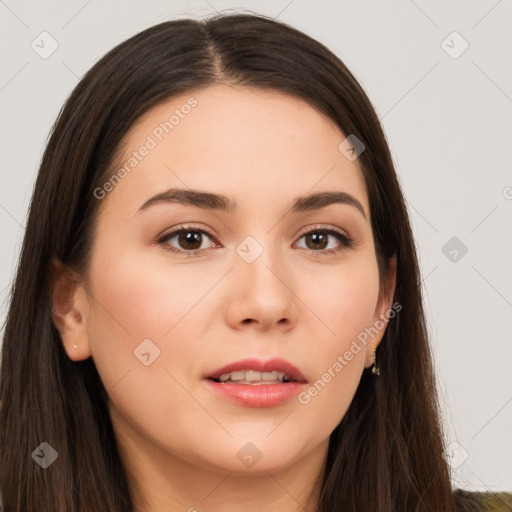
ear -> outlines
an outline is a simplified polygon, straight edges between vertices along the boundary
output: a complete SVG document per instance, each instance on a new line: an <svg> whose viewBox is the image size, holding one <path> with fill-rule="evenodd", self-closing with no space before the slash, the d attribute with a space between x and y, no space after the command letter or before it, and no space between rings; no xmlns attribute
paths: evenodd
<svg viewBox="0 0 512 512"><path fill-rule="evenodd" d="M368 338L365 366L366 369L373 365L374 359L374 353L383 338L389 319L395 316L396 312L394 314L392 308L396 282L396 277L397 261L395 255L389 260L387 273L384 284L379 293L379 297L372 323L369 329L370 334ZM396 310L397 312L401 309L400 305Z"/></svg>
<svg viewBox="0 0 512 512"><path fill-rule="evenodd" d="M84 360L91 356L87 325L89 306L87 294L79 280L79 276L54 257L52 261L52 319L59 332L64 347L70 359L74 361Z"/></svg>

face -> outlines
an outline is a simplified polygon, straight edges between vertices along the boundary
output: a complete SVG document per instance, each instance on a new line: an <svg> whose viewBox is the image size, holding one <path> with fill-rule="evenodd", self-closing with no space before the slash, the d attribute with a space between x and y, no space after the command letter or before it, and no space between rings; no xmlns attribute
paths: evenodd
<svg viewBox="0 0 512 512"><path fill-rule="evenodd" d="M118 174L95 193L100 204L85 290L75 301L83 319L74 334L79 350L66 349L74 360L92 356L110 398L110 408L116 432L159 457L170 456L204 468L243 473L265 473L290 466L316 450L325 450L331 433L343 417L355 393L364 367L371 365L375 347L384 331L361 343L361 335L391 306L379 294L379 280L367 193L357 160L351 161L337 148L346 137L332 122L303 101L277 92L218 85L178 96L146 113L127 135L114 169ZM289 374L297 382L266 384L251 379L280 379L273 371ZM301 199L313 194L342 192L341 200ZM220 383L207 378L222 374L231 381ZM247 359L254 360L230 368L225 366Z"/></svg>

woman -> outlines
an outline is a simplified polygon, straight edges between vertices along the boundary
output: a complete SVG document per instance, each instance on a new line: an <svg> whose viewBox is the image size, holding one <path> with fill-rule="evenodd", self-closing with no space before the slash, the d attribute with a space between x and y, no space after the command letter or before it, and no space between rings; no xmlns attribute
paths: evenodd
<svg viewBox="0 0 512 512"><path fill-rule="evenodd" d="M5 331L1 375L0 444L0 483L5 511L134 511L193 510L424 511L485 510L483 498L452 490L446 461L420 290L418 264L406 208L382 129L367 96L341 61L317 41L284 24L258 15L216 16L206 21L180 20L159 24L118 45L90 70L73 91L54 126L37 179Z"/></svg>

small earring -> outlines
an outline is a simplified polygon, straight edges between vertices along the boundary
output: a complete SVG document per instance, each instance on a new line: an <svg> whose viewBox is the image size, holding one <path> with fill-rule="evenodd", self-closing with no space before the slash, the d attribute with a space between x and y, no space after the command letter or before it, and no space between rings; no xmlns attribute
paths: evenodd
<svg viewBox="0 0 512 512"><path fill-rule="evenodd" d="M378 367L377 368L376 359L376 349L374 352L374 361L372 369L372 374L379 376L380 375L380 371Z"/></svg>
<svg viewBox="0 0 512 512"><path fill-rule="evenodd" d="M78 350L78 347L76 343L76 339L73 346L74 350Z"/></svg>

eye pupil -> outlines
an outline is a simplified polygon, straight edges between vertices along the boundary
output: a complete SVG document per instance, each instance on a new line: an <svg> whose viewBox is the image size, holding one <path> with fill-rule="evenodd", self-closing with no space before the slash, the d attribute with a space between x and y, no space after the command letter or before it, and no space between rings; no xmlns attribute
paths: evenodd
<svg viewBox="0 0 512 512"><path fill-rule="evenodd" d="M201 233L194 231L182 231L179 235L178 239L179 243L184 249L188 249L192 250L200 248L201 244ZM197 244L198 240L199 242L198 246Z"/></svg>
<svg viewBox="0 0 512 512"><path fill-rule="evenodd" d="M328 243L328 235L324 233L314 232L306 235L306 243L308 247L312 249L325 249ZM309 246L309 240L314 242L312 247ZM317 243L320 242L320 244Z"/></svg>

